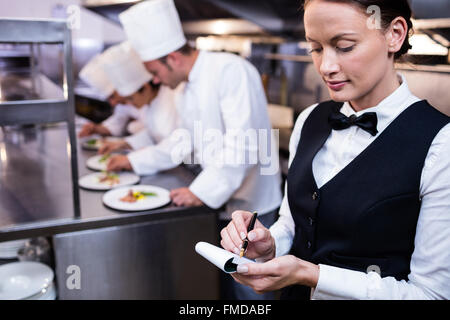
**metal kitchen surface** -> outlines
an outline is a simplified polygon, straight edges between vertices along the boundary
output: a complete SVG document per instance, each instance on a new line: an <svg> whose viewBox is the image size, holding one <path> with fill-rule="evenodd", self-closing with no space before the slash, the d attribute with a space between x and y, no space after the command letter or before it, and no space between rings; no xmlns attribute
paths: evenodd
<svg viewBox="0 0 450 320"><path fill-rule="evenodd" d="M172 214L182 218L184 214L193 215L211 212L209 208L182 208L171 205L158 209L140 212L123 213L105 207L102 202L103 192L97 192L80 189L81 219L73 218L73 205L68 142L66 124L59 123L51 125L27 126L9 126L3 127L0 133L0 241L11 240L41 235L46 235L148 221L155 219L170 218ZM191 171L183 167L179 167L172 170L141 178L141 184L150 184L169 189L188 186L195 176ZM79 175L83 176L91 172L86 166L86 160L95 155L95 151L88 151L78 148L78 163Z"/></svg>

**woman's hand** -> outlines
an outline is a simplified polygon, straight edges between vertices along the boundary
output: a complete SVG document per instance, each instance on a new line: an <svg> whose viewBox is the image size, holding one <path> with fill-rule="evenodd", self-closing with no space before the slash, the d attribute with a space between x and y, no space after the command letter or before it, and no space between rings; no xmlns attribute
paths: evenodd
<svg viewBox="0 0 450 320"><path fill-rule="evenodd" d="M231 274L236 281L252 288L255 292L260 293L277 290L292 285L304 285L313 288L317 286L319 275L319 266L300 259L292 255L287 255L276 258L264 263L259 263L239 265L236 273Z"/></svg>
<svg viewBox="0 0 450 320"><path fill-rule="evenodd" d="M255 223L254 229L247 234L247 228L250 222L253 213L245 211L235 211L232 215L232 221L221 232L221 244L223 248L236 254L240 254L240 248L242 247L243 239L247 238L249 240L249 244L247 248L246 257L253 259L271 260L275 255L275 242L268 229L263 226L257 219Z"/></svg>

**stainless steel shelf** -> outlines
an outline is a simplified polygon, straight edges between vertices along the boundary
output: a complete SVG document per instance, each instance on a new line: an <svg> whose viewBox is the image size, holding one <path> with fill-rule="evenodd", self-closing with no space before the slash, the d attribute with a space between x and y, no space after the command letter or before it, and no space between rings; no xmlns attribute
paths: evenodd
<svg viewBox="0 0 450 320"><path fill-rule="evenodd" d="M11 125L52 123L63 121L67 123L68 141L61 150L68 153L71 171L73 210L75 219L80 217L80 198L78 184L78 172L75 127L75 111L73 87L72 58L72 45L71 32L65 20L47 19L36 19L32 20L22 19L0 19L0 43L41 45L39 44L61 44L63 63L63 75L60 89L37 71L34 62L34 53L31 49L29 80L31 79L31 89L36 89L36 80L43 85L38 88L37 95L31 94L33 100L27 99L18 99L0 104L0 126ZM20 176L20 170L16 173L12 173ZM25 85L24 90L30 87ZM40 178L45 180L45 176ZM14 89L14 86L8 88Z"/></svg>

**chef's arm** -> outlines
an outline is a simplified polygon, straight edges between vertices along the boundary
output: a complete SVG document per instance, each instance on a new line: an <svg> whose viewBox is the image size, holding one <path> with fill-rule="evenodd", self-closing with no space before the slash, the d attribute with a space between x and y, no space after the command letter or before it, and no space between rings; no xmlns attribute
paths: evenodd
<svg viewBox="0 0 450 320"><path fill-rule="evenodd" d="M219 209L238 190L251 170L258 170L259 155L258 138L260 120L258 112L266 112L266 105L265 96L258 96L258 84L253 82L261 79L253 80L241 64L228 67L221 78L220 97L220 106L225 132L216 143L217 148L216 152L203 153L204 170L198 175L189 188L200 200L210 207Z"/></svg>
<svg viewBox="0 0 450 320"><path fill-rule="evenodd" d="M135 173L141 175L155 174L159 171L168 170L176 167L181 164L186 157L192 153L192 145L190 139L190 135L188 131L184 129L176 129L172 134L157 144L148 146L132 152L127 155L129 161Z"/></svg>
<svg viewBox="0 0 450 320"><path fill-rule="evenodd" d="M129 113L128 109L132 106L118 104L120 105L115 106L113 114L101 123L103 127L109 130L111 136L121 136L124 134L126 126L130 119Z"/></svg>

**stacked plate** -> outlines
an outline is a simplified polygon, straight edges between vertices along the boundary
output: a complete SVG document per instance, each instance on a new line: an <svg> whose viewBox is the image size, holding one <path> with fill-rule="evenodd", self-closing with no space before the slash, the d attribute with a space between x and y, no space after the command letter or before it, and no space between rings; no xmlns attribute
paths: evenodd
<svg viewBox="0 0 450 320"><path fill-rule="evenodd" d="M28 239L23 239L21 240L10 241L4 242L0 242L0 259L13 259L17 258L18 252L19 249L24 246Z"/></svg>
<svg viewBox="0 0 450 320"><path fill-rule="evenodd" d="M47 265L37 262L23 261L25 262L16 262L5 264L0 266L0 300L56 300L56 290L54 282L54 273Z"/></svg>

